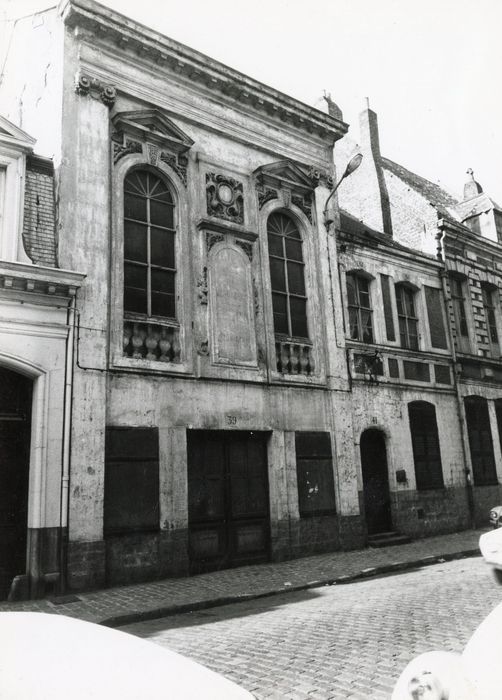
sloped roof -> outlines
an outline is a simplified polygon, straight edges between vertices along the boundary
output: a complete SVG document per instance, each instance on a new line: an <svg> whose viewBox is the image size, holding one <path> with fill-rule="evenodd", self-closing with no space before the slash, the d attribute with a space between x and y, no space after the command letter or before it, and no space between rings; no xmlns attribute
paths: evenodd
<svg viewBox="0 0 502 700"><path fill-rule="evenodd" d="M342 233L347 235L356 242L366 246L373 247L383 246L430 259L435 257L428 254L409 247L399 243L389 235L378 231L370 227L345 210L340 208L340 229Z"/></svg>
<svg viewBox="0 0 502 700"><path fill-rule="evenodd" d="M459 220L456 210L460 202L449 193L438 185L410 171L402 166L387 158L381 156L381 163L383 168L399 178L409 186L426 198L437 210L441 214L443 218L452 219L455 221Z"/></svg>

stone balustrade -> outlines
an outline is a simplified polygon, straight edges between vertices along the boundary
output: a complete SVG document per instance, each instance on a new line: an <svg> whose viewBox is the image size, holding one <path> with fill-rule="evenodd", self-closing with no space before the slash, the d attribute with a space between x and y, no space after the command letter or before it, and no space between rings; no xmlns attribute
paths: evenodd
<svg viewBox="0 0 502 700"><path fill-rule="evenodd" d="M276 339L275 346L277 371L282 374L310 376L314 373L313 349L311 344Z"/></svg>
<svg viewBox="0 0 502 700"><path fill-rule="evenodd" d="M179 328L150 322L141 322L124 320L124 355L132 358L171 363L180 361L180 353Z"/></svg>

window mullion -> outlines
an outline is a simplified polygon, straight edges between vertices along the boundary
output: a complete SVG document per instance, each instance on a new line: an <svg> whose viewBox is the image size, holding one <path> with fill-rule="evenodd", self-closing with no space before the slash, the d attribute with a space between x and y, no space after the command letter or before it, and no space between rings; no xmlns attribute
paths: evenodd
<svg viewBox="0 0 502 700"><path fill-rule="evenodd" d="M150 199L148 196L146 200L147 208L147 314L150 318L152 314L151 282L151 230L150 207Z"/></svg>
<svg viewBox="0 0 502 700"><path fill-rule="evenodd" d="M285 280L286 294L286 306L287 312L288 330L288 334L291 338L292 334L292 323L291 319L290 298L289 284L287 259L286 250L286 238L284 235L282 239L283 251L283 259Z"/></svg>

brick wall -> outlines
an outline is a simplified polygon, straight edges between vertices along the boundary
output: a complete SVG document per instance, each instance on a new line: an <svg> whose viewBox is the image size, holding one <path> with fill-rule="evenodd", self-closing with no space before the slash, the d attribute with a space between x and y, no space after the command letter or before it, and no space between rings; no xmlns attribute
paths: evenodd
<svg viewBox="0 0 502 700"><path fill-rule="evenodd" d="M25 192L23 236L23 243L27 254L34 263L50 267L57 267L57 255L55 233L54 175L52 161L35 156L30 156L27 161Z"/></svg>

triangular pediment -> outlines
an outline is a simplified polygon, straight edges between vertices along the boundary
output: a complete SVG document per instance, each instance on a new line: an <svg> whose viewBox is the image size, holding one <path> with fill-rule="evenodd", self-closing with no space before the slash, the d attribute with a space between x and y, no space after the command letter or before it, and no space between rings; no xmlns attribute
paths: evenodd
<svg viewBox="0 0 502 700"><path fill-rule="evenodd" d="M117 114L111 119L118 133L125 133L148 142L152 142L169 148L176 153L181 153L187 150L193 145L194 141L169 118L157 109L122 112Z"/></svg>
<svg viewBox="0 0 502 700"><path fill-rule="evenodd" d="M9 144L11 146L18 148L23 151L31 151L37 139L35 139L4 117L0 116L0 142Z"/></svg>
<svg viewBox="0 0 502 700"><path fill-rule="evenodd" d="M306 168L305 169L295 162L290 160L282 160L259 167L255 172L256 177L262 180L264 184L270 185L281 188L285 187L294 190L310 190L314 189L315 185Z"/></svg>

